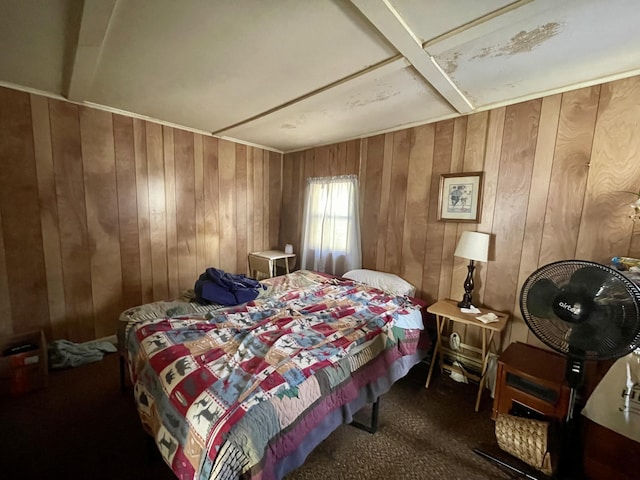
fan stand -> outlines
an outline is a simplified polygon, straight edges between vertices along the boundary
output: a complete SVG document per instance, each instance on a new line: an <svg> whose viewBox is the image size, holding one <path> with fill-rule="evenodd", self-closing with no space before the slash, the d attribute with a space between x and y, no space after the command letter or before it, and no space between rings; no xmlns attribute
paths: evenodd
<svg viewBox="0 0 640 480"><path fill-rule="evenodd" d="M515 466L503 461L492 455L487 453L476 447L477 448L473 448L473 452L482 457L498 465L499 466L509 470L512 472L517 474L520 478L524 478L528 480L543 480L539 477L537 477L520 469Z"/></svg>

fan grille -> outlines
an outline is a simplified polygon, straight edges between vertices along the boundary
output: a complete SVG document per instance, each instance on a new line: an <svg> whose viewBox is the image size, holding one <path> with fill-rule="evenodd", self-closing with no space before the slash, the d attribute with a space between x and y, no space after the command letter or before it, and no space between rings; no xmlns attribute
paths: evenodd
<svg viewBox="0 0 640 480"><path fill-rule="evenodd" d="M602 360L621 357L640 347L640 288L619 272L601 264L579 260L566 260L552 263L542 267L529 276L522 287L520 299L520 307L525 321L534 334L544 343L556 351L585 360ZM552 309L553 299L570 291L578 291L584 296L592 297L593 309L582 322L571 323L559 317Z"/></svg>

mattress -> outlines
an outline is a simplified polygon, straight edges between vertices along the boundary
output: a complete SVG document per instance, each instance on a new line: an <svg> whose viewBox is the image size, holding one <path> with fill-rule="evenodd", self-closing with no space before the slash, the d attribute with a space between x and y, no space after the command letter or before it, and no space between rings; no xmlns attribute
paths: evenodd
<svg viewBox="0 0 640 480"><path fill-rule="evenodd" d="M420 305L406 297L393 295L351 280L335 278L313 272L301 271L265 281L269 289L259 299L237 307L213 308L207 312L130 322L126 336L126 353L137 406L143 426L153 437L164 460L180 479L280 478L301 464L313 447L366 403L374 401L421 359L418 347L420 329L398 327L396 323L420 311Z"/></svg>

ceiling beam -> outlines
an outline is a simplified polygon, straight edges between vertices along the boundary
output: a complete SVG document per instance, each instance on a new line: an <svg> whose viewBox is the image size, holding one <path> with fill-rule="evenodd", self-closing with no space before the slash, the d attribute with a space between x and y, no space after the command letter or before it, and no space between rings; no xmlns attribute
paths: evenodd
<svg viewBox="0 0 640 480"><path fill-rule="evenodd" d="M264 117L293 105L297 104L307 99L332 89L350 81L373 72L380 74L386 70L393 71L399 68L398 65L408 66L406 61L401 54L385 60L384 60L355 73L293 99L245 119L218 129L210 133L217 136L224 132Z"/></svg>
<svg viewBox="0 0 640 480"><path fill-rule="evenodd" d="M475 108L458 88L452 80L443 70L432 56L423 49L420 41L388 0L350 0L379 32L398 50L424 79L447 101L461 114L471 113Z"/></svg>
<svg viewBox="0 0 640 480"><path fill-rule="evenodd" d="M110 23L118 0L84 0L77 45L72 67L67 98L72 101L82 102L88 98Z"/></svg>

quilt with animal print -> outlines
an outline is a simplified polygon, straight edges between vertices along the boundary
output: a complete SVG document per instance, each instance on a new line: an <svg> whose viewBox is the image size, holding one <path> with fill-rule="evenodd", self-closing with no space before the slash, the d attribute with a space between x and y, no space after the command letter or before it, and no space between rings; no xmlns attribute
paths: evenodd
<svg viewBox="0 0 640 480"><path fill-rule="evenodd" d="M179 479L274 478L274 465L294 449L299 438L316 426L327 413L354 399L358 390L385 373L386 368L401 357L416 352L419 331L394 328L394 319L410 310L421 308L406 297L398 297L349 280L333 278L307 271L298 271L273 281L271 295L240 306L224 308L201 315L178 316L141 322L129 330L127 337L127 355L138 410L144 427L153 437L164 459Z"/></svg>

